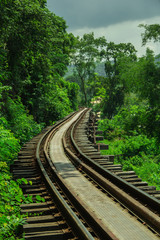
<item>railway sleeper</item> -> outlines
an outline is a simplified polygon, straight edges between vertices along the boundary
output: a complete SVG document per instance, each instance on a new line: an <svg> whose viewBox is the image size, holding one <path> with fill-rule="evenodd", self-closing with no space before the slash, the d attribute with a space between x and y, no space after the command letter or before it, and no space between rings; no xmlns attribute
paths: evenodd
<svg viewBox="0 0 160 240"><path fill-rule="evenodd" d="M154 186L138 186L138 188L146 192L153 191L151 190L156 190L156 187Z"/></svg>
<svg viewBox="0 0 160 240"><path fill-rule="evenodd" d="M150 195L154 195L153 196L157 194L160 194L160 190L149 190L145 192L149 193Z"/></svg>
<svg viewBox="0 0 160 240"><path fill-rule="evenodd" d="M87 135L82 135L80 136L76 136L74 137L76 141L88 141L88 139Z"/></svg>
<svg viewBox="0 0 160 240"><path fill-rule="evenodd" d="M86 132L82 133L82 131L78 131L80 132L76 135L79 135L76 137L75 135L75 138L80 138L78 139L85 138L86 140L87 137L85 133Z"/></svg>
<svg viewBox="0 0 160 240"><path fill-rule="evenodd" d="M27 179L28 177L27 171L26 173L14 173L14 179L18 179L23 178ZM33 174L32 177L36 178L40 176L36 173L37 174Z"/></svg>
<svg viewBox="0 0 160 240"><path fill-rule="evenodd" d="M142 186L148 186L148 183L146 182L134 182L131 184L137 187Z"/></svg>
<svg viewBox="0 0 160 240"><path fill-rule="evenodd" d="M27 184L23 185L25 184L21 185L21 187L25 193L26 188L27 189L37 189L39 187L39 183L32 183L34 184L30 183L32 184Z"/></svg>
<svg viewBox="0 0 160 240"><path fill-rule="evenodd" d="M88 149L87 148L83 150L83 153L87 154L85 155L90 154L94 154L95 153L96 154L100 152L98 152L94 149L95 150L91 149L86 150Z"/></svg>
<svg viewBox="0 0 160 240"><path fill-rule="evenodd" d="M94 145L89 141L87 140L89 139L85 140L78 139L77 141L76 139L76 143L81 146L87 146L85 145L92 146Z"/></svg>
<svg viewBox="0 0 160 240"><path fill-rule="evenodd" d="M134 174L132 175L124 175L120 177L125 180L129 179L133 179L134 177L134 179L138 178L138 176Z"/></svg>
<svg viewBox="0 0 160 240"><path fill-rule="evenodd" d="M33 171L31 172L35 171L35 168L31 165L23 164L25 165L18 165L14 166L12 172L24 171L24 168L29 171Z"/></svg>
<svg viewBox="0 0 160 240"><path fill-rule="evenodd" d="M90 147L88 146L93 147L93 144L89 142L83 142L79 141L78 143L76 140L77 145L81 148L82 148L87 145L88 147Z"/></svg>
<svg viewBox="0 0 160 240"><path fill-rule="evenodd" d="M88 127L87 128L87 124L83 125L81 125L77 127L77 132L82 132L87 131Z"/></svg>
<svg viewBox="0 0 160 240"><path fill-rule="evenodd" d="M100 162L102 161L103 163L103 161L108 162L109 162L109 157L107 155L105 158L101 156L96 156L98 157L93 159L95 160L93 161ZM113 163L112 160L111 162Z"/></svg>
<svg viewBox="0 0 160 240"><path fill-rule="evenodd" d="M87 149L94 151L98 151L94 148L93 144L87 145L89 144L86 145L82 144L81 147L82 150L89 150Z"/></svg>
<svg viewBox="0 0 160 240"><path fill-rule="evenodd" d="M129 178L125 179L126 181L132 183L130 184L137 182L142 182L142 179L137 177L133 178Z"/></svg>
<svg viewBox="0 0 160 240"><path fill-rule="evenodd" d="M102 160L103 158L106 159L104 158L110 159L108 160L114 162L114 155L101 155Z"/></svg>
<svg viewBox="0 0 160 240"><path fill-rule="evenodd" d="M29 208L30 209L45 208L48 206L50 206L54 203L50 201L50 202L35 203L26 204L22 204L20 205L21 209L23 209L24 210Z"/></svg>
<svg viewBox="0 0 160 240"><path fill-rule="evenodd" d="M23 168L24 170L24 166L26 168L34 168L33 163L34 162L23 162L17 161L19 162L14 162L13 169L15 169L15 170L19 168Z"/></svg>
<svg viewBox="0 0 160 240"><path fill-rule="evenodd" d="M32 146L35 147L35 144L32 138L30 141L25 143L23 146L24 147L30 146L28 147Z"/></svg>
<svg viewBox="0 0 160 240"><path fill-rule="evenodd" d="M34 159L34 154L29 154L31 155L24 155L18 156L18 161L22 161L26 160L27 162L27 158L29 160L30 159Z"/></svg>
<svg viewBox="0 0 160 240"><path fill-rule="evenodd" d="M121 177L134 174L136 173L133 171L122 171L116 174L116 175Z"/></svg>
<svg viewBox="0 0 160 240"><path fill-rule="evenodd" d="M52 210L48 207L45 208L41 207L43 208L31 209L33 208L29 209L31 208L27 209L21 209L21 214L28 214L30 216L34 216L35 214L40 215L45 215L43 214L47 215L52 214Z"/></svg>
<svg viewBox="0 0 160 240"><path fill-rule="evenodd" d="M33 151L20 151L18 154L18 156L29 156L34 154Z"/></svg>
<svg viewBox="0 0 160 240"><path fill-rule="evenodd" d="M100 153L97 151L93 152L92 152L85 154L88 156L92 158L94 158L99 157L97 158L101 157L102 158Z"/></svg>
<svg viewBox="0 0 160 240"><path fill-rule="evenodd" d="M39 223L25 224L23 227L25 233L41 232L48 231L52 231L59 230L59 231L61 230L59 224L56 223L58 222L54 222L54 221L52 222Z"/></svg>
<svg viewBox="0 0 160 240"><path fill-rule="evenodd" d="M25 193L31 193L29 194L37 193L37 194L42 192L46 192L46 189L44 188L36 188L32 189L27 189L26 188Z"/></svg>
<svg viewBox="0 0 160 240"><path fill-rule="evenodd" d="M152 196L156 197L154 198L160 199L160 194L156 194Z"/></svg>
<svg viewBox="0 0 160 240"><path fill-rule="evenodd" d="M48 222L55 221L55 217L52 215L45 215L47 216L43 215L45 216L35 216L26 218L26 223L30 224L39 223L43 223Z"/></svg>
<svg viewBox="0 0 160 240"><path fill-rule="evenodd" d="M108 165L113 165L113 162L110 162L109 159L103 159L101 160L97 160L96 162L101 165L105 164Z"/></svg>
<svg viewBox="0 0 160 240"><path fill-rule="evenodd" d="M19 159L14 160L14 164L12 165L16 165L14 166L21 164L19 165L24 164L32 164L33 162L33 157L32 160L27 158L28 159L21 159L17 158Z"/></svg>
<svg viewBox="0 0 160 240"><path fill-rule="evenodd" d="M123 168L120 166L113 165L112 167L104 167L108 170L121 170Z"/></svg>
<svg viewBox="0 0 160 240"><path fill-rule="evenodd" d="M121 164L120 167L117 163L117 165L110 164L112 165L102 164L101 167L102 167L109 170L110 169L118 169L116 168L121 169Z"/></svg>
<svg viewBox="0 0 160 240"><path fill-rule="evenodd" d="M31 151L34 151L35 145L36 144L30 144L26 145L23 145L21 149L21 151L29 151L27 150Z"/></svg>
<svg viewBox="0 0 160 240"><path fill-rule="evenodd" d="M22 169L18 170L19 169L13 170L13 174L15 175L19 175L26 176L24 177L31 175L29 176L34 176L38 173L37 172L35 169L31 170L25 169L23 167L23 171Z"/></svg>
<svg viewBox="0 0 160 240"><path fill-rule="evenodd" d="M28 240L46 240L50 239L55 240L59 240L63 239L61 240L68 239L74 239L70 236L71 234L69 232L64 234L64 232L60 230L58 232L58 230L56 231L47 231L43 233L39 232L34 233L33 235L29 234L25 236L25 239ZM64 236L65 234L65 238Z"/></svg>

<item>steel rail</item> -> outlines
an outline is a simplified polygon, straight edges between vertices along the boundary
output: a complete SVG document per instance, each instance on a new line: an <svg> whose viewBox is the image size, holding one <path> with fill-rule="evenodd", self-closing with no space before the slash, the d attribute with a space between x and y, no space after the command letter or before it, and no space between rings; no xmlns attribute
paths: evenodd
<svg viewBox="0 0 160 240"><path fill-rule="evenodd" d="M78 119L73 125L71 132L71 141L74 147L83 160L84 162L80 161L66 146L66 150L69 155L77 162L78 166L84 167L83 168L83 170L99 183L105 190L110 192L111 191L113 196L120 201L124 205L128 208L148 225L155 231L159 234L160 234L160 218L154 213L146 207L146 205L148 206L159 214L160 212L160 202L156 199L152 197L148 194L139 189L117 176L110 172L109 170L105 169L101 166L85 155L79 148L76 143L74 139L74 132L76 127L82 119ZM141 203L137 200L134 199L139 199L143 202ZM123 190L127 190L127 193Z"/></svg>
<svg viewBox="0 0 160 240"><path fill-rule="evenodd" d="M54 125L52 129L48 131L42 136L37 145L36 152L36 159L40 170L43 176L43 178L48 188L51 195L52 195L55 202L61 211L63 216L65 217L66 221L70 226L75 235L76 236L80 239L84 240L92 240L94 239L92 236L83 224L70 207L63 198L54 185L47 173L41 161L40 156L40 147L43 141L49 133L57 131L58 128L72 117L72 115L67 118L63 119L64 120L59 122L55 125Z"/></svg>

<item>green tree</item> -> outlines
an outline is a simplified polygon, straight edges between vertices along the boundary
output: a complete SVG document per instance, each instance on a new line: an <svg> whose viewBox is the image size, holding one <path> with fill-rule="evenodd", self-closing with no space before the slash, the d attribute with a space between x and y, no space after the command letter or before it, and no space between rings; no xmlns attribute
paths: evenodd
<svg viewBox="0 0 160 240"><path fill-rule="evenodd" d="M94 78L94 76L96 65L96 61L100 59L100 50L106 45L106 41L104 37L96 38L94 37L94 33L89 33L91 34L84 34L82 38L77 37L77 38L74 45L74 50L75 50L71 56L71 62L74 66L75 68L75 74L78 78L80 83L80 88L83 94L83 100L82 102L86 105L87 105L90 99L88 99L87 92L87 88L89 79Z"/></svg>
<svg viewBox="0 0 160 240"><path fill-rule="evenodd" d="M101 53L105 61L105 68L106 76L105 87L106 91L105 96L101 104L103 109L103 114L109 118L112 118L116 113L118 108L123 105L125 92L127 91L125 79L122 80L120 77L120 68L122 59L126 61L129 59L132 61L136 61L136 51L134 47L131 43L124 43L116 44L112 42L111 42L107 44L107 47L105 51L103 49L102 53Z"/></svg>
<svg viewBox="0 0 160 240"><path fill-rule="evenodd" d="M159 109L160 99L159 93L160 85L159 78L160 74L160 70L159 66L155 63L155 58L153 53L154 52L149 49L146 50L146 55L140 58L135 62L126 62L124 67L124 63L120 62L123 66L121 66L121 76L122 80L127 79L128 90L129 89L130 89L130 93L135 93L139 100L140 101L145 101L146 103L145 112L145 116L141 122L142 123L138 123L148 136L154 136L159 139L160 139L160 134L159 130L160 126L160 113Z"/></svg>
<svg viewBox="0 0 160 240"><path fill-rule="evenodd" d="M160 41L160 24L153 24L149 25L145 24L141 24L138 26L142 28L142 26L145 30L145 32L141 34L142 36L142 44L145 45L148 41L153 40L154 40L154 42Z"/></svg>
<svg viewBox="0 0 160 240"><path fill-rule="evenodd" d="M146 50L146 55L138 59L138 61L133 62L129 61L124 63L121 62L121 76L122 80L127 79L127 83L129 88L138 95L140 99L144 99L148 101L151 108L158 106L160 103L159 89L160 87L159 77L160 75L160 69L158 65L156 65L153 51L149 49ZM125 68L124 66L125 63Z"/></svg>

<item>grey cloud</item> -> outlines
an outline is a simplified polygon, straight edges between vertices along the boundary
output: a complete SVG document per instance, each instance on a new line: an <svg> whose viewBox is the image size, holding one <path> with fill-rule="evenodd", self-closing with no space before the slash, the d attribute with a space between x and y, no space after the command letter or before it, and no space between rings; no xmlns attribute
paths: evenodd
<svg viewBox="0 0 160 240"><path fill-rule="evenodd" d="M62 17L66 20L67 24L70 28L74 30L74 29L86 27L91 28L105 27L114 24L130 20L141 20L147 18L149 18L160 15L160 1L158 0L99 0L82 0L78 1L74 0L47 0L47 7L57 15Z"/></svg>

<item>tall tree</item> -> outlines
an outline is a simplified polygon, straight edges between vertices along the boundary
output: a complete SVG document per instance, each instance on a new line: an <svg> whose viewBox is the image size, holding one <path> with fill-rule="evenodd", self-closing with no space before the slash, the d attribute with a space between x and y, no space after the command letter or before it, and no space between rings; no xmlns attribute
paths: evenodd
<svg viewBox="0 0 160 240"><path fill-rule="evenodd" d="M74 45L74 51L72 55L71 56L71 63L74 65L75 69L75 75L80 79L81 85L80 87L84 97L83 99L84 104L87 105L89 98L88 100L87 93L87 88L88 80L94 76L95 69L97 60L100 59L100 51L105 45L106 47L106 41L104 37L96 38L94 37L94 33L89 33L91 34L84 34L82 38L78 37L77 38Z"/></svg>
<svg viewBox="0 0 160 240"><path fill-rule="evenodd" d="M140 58L135 62L129 62L123 63L123 65L125 64L125 67L121 66L121 76L123 79L127 79L128 85L130 89L138 95L140 99L144 99L148 101L150 105L151 109L152 108L157 106L158 107L160 103L160 98L159 94L160 84L159 78L160 74L160 70L159 66L155 63L155 59L153 51L149 49L146 50L146 55Z"/></svg>
<svg viewBox="0 0 160 240"><path fill-rule="evenodd" d="M146 50L146 55L140 58L135 62L133 62L129 61L125 63L125 67L124 68L124 63L122 63L121 68L121 78L126 79L130 92L133 92L139 100L139 102L145 101L145 117L141 118L141 124L139 124L139 125L148 136L154 136L160 140L160 110L159 112L160 98L159 91L160 87L160 83L159 79L160 75L160 69L159 65L155 62L155 57L153 51L149 49Z"/></svg>
<svg viewBox="0 0 160 240"><path fill-rule="evenodd" d="M102 53L101 53L105 61L105 68L106 76L105 87L106 91L105 96L102 102L103 114L109 118L113 118L111 117L117 112L117 108L123 105L125 90L126 92L126 86L125 81L122 81L119 75L120 71L120 62L125 58L127 62L127 58L133 59L131 60L134 61L136 60L136 51L134 47L131 43L124 43L116 44L112 42L109 42L105 51L103 49Z"/></svg>

